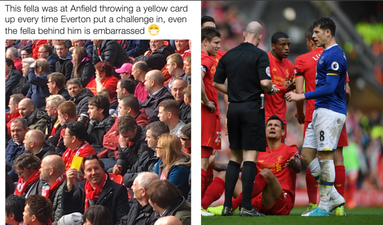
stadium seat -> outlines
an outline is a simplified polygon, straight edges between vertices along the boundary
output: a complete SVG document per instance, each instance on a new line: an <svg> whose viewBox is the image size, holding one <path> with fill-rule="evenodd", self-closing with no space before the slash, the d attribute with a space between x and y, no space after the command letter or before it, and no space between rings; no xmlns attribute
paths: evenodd
<svg viewBox="0 0 383 225"><path fill-rule="evenodd" d="M115 182L119 184L122 184L123 186L123 176L119 174L117 175L113 173L109 173L109 178Z"/></svg>

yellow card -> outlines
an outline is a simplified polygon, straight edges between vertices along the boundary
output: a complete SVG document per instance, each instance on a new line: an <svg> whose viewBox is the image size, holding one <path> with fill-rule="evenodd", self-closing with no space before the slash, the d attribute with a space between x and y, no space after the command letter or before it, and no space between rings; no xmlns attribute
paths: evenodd
<svg viewBox="0 0 383 225"><path fill-rule="evenodd" d="M81 165L83 158L78 156L74 156L72 161L71 168L75 168L76 170L80 170Z"/></svg>

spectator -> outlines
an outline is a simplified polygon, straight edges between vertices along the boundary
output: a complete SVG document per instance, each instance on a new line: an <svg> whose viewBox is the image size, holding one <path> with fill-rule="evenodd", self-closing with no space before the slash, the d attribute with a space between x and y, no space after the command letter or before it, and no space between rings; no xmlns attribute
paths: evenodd
<svg viewBox="0 0 383 225"><path fill-rule="evenodd" d="M83 216L82 214L78 212L74 212L74 213L67 214L61 217L59 221L58 220L57 225L83 225Z"/></svg>
<svg viewBox="0 0 383 225"><path fill-rule="evenodd" d="M189 46L189 40L175 40L175 44L176 48L175 52L181 55L182 56L185 51L189 49L190 49Z"/></svg>
<svg viewBox="0 0 383 225"><path fill-rule="evenodd" d="M49 92L51 95L55 95L58 94L64 97L66 101L70 99L70 96L68 92L65 88L65 85L66 81L65 77L62 73L58 72L52 72L54 73L50 73L47 77L47 84Z"/></svg>
<svg viewBox="0 0 383 225"><path fill-rule="evenodd" d="M26 58L22 60L22 75L23 75L19 80L18 84L16 85L12 91L12 94L16 94L20 93L24 95L24 96L27 94L30 87L28 76L30 66L35 60L32 58Z"/></svg>
<svg viewBox="0 0 383 225"><path fill-rule="evenodd" d="M119 111L119 105L118 107L119 102L124 96L133 95L135 91L135 82L131 79L127 78L123 78L118 81L116 90L117 96L117 100L119 101L113 101L113 102L110 107L110 108L114 110L114 112L117 111L117 116L119 116L118 109Z"/></svg>
<svg viewBox="0 0 383 225"><path fill-rule="evenodd" d="M23 214L23 224L30 225L40 225L51 224L52 222L51 218L52 212L53 210L51 201L39 195L31 195L26 201L26 203Z"/></svg>
<svg viewBox="0 0 383 225"><path fill-rule="evenodd" d="M130 207L129 207L127 191L125 187L109 179L108 175L104 172L105 168L103 163L97 156L93 155L94 156L88 156L83 159L81 166L81 173L82 171L86 180L74 185L74 182L78 175L76 168L70 168L67 172L67 182L62 195L62 206L64 210L83 213L86 210L93 205L102 205L108 208L112 215L114 225L125 215L128 214Z"/></svg>
<svg viewBox="0 0 383 225"><path fill-rule="evenodd" d="M6 80L5 84L6 88L6 104L8 103L13 90L17 85L22 77L22 75L19 71L15 69L14 64L14 63L11 59L7 58L6 57L5 64L5 72ZM8 108L7 104L6 107L7 108Z"/></svg>
<svg viewBox="0 0 383 225"><path fill-rule="evenodd" d="M91 40L80 40L72 39L71 41L72 45L73 46L69 48L69 51L73 53L75 47L84 47L86 50L88 57L92 58L93 50L93 44Z"/></svg>
<svg viewBox="0 0 383 225"><path fill-rule="evenodd" d="M127 95L129 96L125 96L120 100L119 105L119 113L121 116L121 113L131 115L136 120L137 124L146 127L150 122L145 112L146 111L140 111L139 108L139 103L137 99L132 95Z"/></svg>
<svg viewBox="0 0 383 225"><path fill-rule="evenodd" d="M71 79L71 75L73 67L72 61L71 63L72 58L70 54L68 54L69 50L64 41L58 41L54 46L57 54L59 58L55 65L55 70L56 72L60 72L65 76L66 80L67 80Z"/></svg>
<svg viewBox="0 0 383 225"><path fill-rule="evenodd" d="M183 224L177 217L173 216L164 216L166 217L162 217L157 220L154 225L183 225Z"/></svg>
<svg viewBox="0 0 383 225"><path fill-rule="evenodd" d="M90 58L89 58L85 48L84 47L76 46L78 47L74 47L72 56L73 60L73 68L71 74L71 78L79 78L81 81L82 86L85 87L94 77L95 73L95 69L93 64L92 63Z"/></svg>
<svg viewBox="0 0 383 225"><path fill-rule="evenodd" d="M101 152L104 149L103 144L103 137L113 125L115 119L109 115L109 100L105 97L99 94L91 98L88 103L88 112L90 121L87 128L87 132L92 138L91 144L97 154Z"/></svg>
<svg viewBox="0 0 383 225"><path fill-rule="evenodd" d="M116 90L118 79L114 76L113 75L113 65L106 61L101 61L103 62L99 62L95 65L96 73L96 78L87 84L89 85L85 86L90 89L95 96L97 92L106 91L108 92L110 97L110 101L112 101L116 95Z"/></svg>
<svg viewBox="0 0 383 225"><path fill-rule="evenodd" d="M185 89L187 85L186 81L180 78L176 78L173 82L172 85L171 92L175 100L179 103L179 107L180 111L179 114L179 118L182 122L186 123L190 123L191 121L191 107L184 102L184 89Z"/></svg>
<svg viewBox="0 0 383 225"><path fill-rule="evenodd" d="M70 79L67 83L68 94L72 97L69 99L75 103L77 107L76 112L79 117L82 114L88 115L88 103L89 99L93 97L95 95L87 88L83 88L81 81L77 78L72 78L74 79Z"/></svg>
<svg viewBox="0 0 383 225"><path fill-rule="evenodd" d="M119 68L115 69L115 72L119 74L121 78L121 79L126 78L134 79L134 77L132 75L132 68L133 64L131 63L125 63Z"/></svg>
<svg viewBox="0 0 383 225"><path fill-rule="evenodd" d="M38 54L38 58L41 59L39 58L45 59L49 62L50 72L55 72L56 70L56 63L59 59L59 56L55 53L53 51L52 47L48 44L44 44L39 47Z"/></svg>
<svg viewBox="0 0 383 225"><path fill-rule="evenodd" d="M14 46L15 44L15 40L11 40L7 39L5 41L5 51L9 48Z"/></svg>
<svg viewBox="0 0 383 225"><path fill-rule="evenodd" d="M40 170L40 159L34 155L29 153L25 153L17 157L14 163L13 167L16 173L19 176L14 195L15 194L27 198L31 195L37 194L41 194L41 188L42 186L39 179L40 173L39 168Z"/></svg>
<svg viewBox="0 0 383 225"><path fill-rule="evenodd" d="M184 64L185 77L185 79L188 85L192 84L191 83L191 55L189 55L185 57Z"/></svg>
<svg viewBox="0 0 383 225"><path fill-rule="evenodd" d="M21 49L20 53L21 59L27 58L31 58L32 56L32 48L29 46L25 46Z"/></svg>
<svg viewBox="0 0 383 225"><path fill-rule="evenodd" d="M52 154L55 152L55 148L52 144L45 143L44 137L44 133L39 130L33 129L34 130L29 130L25 135L24 142L23 140L25 150L31 153L40 159L40 160L47 155Z"/></svg>
<svg viewBox="0 0 383 225"><path fill-rule="evenodd" d="M105 206L101 205L94 205L87 209L84 214L84 224L89 225L113 225L112 215L111 214L109 210Z"/></svg>
<svg viewBox="0 0 383 225"><path fill-rule="evenodd" d="M183 148L185 153L191 154L191 123L187 123L189 124L184 124L186 125L182 127L181 131L181 135L180 137Z"/></svg>
<svg viewBox="0 0 383 225"><path fill-rule="evenodd" d="M159 179L159 178L155 173L151 172L140 172L134 180L133 184L131 188L133 192L132 206L128 214L121 218L119 225L138 225L142 224L149 225L153 225L157 218L153 209L149 203L149 198L147 194L147 190L152 182Z"/></svg>
<svg viewBox="0 0 383 225"><path fill-rule="evenodd" d="M6 58L10 59L12 60L14 64L14 68L21 73L22 71L22 62L21 58L19 58L18 54L18 50L14 47L9 47L6 52Z"/></svg>
<svg viewBox="0 0 383 225"><path fill-rule="evenodd" d="M11 225L17 225L22 224L23 220L23 212L25 205L25 198L21 196L15 195L11 195L6 198L5 213L5 223Z"/></svg>
<svg viewBox="0 0 383 225"><path fill-rule="evenodd" d="M64 97L60 95L56 94L57 95L51 95L46 99L46 103L45 112L46 110L48 116L47 123L45 130L45 139L47 139L50 137L55 135L56 131L61 127L60 123L58 119L58 106L65 101Z"/></svg>
<svg viewBox="0 0 383 225"><path fill-rule="evenodd" d="M25 98L20 101L18 106L19 110L19 114L27 121L27 126L31 129L38 129L44 132L44 130L46 126L47 120L47 116L45 112L45 111L36 108L33 101L29 98Z"/></svg>
<svg viewBox="0 0 383 225"><path fill-rule="evenodd" d="M30 67L28 77L30 85L30 87L27 94L26 95L27 98L31 98L36 108L41 108L45 106L45 98L49 96L49 91L47 85L47 78L49 71L49 62L44 59L39 59L30 65Z"/></svg>
<svg viewBox="0 0 383 225"><path fill-rule="evenodd" d="M119 139L118 158L116 164L113 168L113 174L120 174L124 175L128 169L130 169L139 159L142 155L148 153L151 157L154 153L147 145L145 141L145 134L143 128L137 124L135 120L131 115L125 115L119 118L118 127Z"/></svg>
<svg viewBox="0 0 383 225"><path fill-rule="evenodd" d="M96 64L101 61L106 61L108 62L113 66L111 67L120 68L124 63L131 62L131 61L125 51L122 47L117 41L113 40L92 40L93 44L93 48L92 63Z"/></svg>
<svg viewBox="0 0 383 225"><path fill-rule="evenodd" d="M46 40L40 39L42 40L32 40L32 57L35 59L39 58L38 57L38 52L41 45L48 44L48 41Z"/></svg>
<svg viewBox="0 0 383 225"><path fill-rule="evenodd" d="M174 134L180 137L181 133L181 128L186 124L180 120L179 117L179 111L180 111L178 102L176 100L170 99L164 99L159 105L159 110L158 117L160 121L166 123L170 130L170 133Z"/></svg>
<svg viewBox="0 0 383 225"><path fill-rule="evenodd" d="M174 49L170 46L164 44L164 40L153 40L153 39L149 41L150 49L142 55L139 56L135 58L135 62L140 61L145 61L148 65L149 69L155 69L160 70L164 67L166 63L166 59L170 54L174 53Z"/></svg>
<svg viewBox="0 0 383 225"><path fill-rule="evenodd" d="M65 171L67 171L72 165L75 156L81 157L85 157L91 155L95 155L96 153L92 146L86 141L88 138L85 125L82 122L76 121L65 124L66 126L65 133L63 139L64 144L67 148L63 154L62 158L65 164Z"/></svg>
<svg viewBox="0 0 383 225"><path fill-rule="evenodd" d="M188 85L184 90L184 100L185 104L189 105L191 108L191 85Z"/></svg>
<svg viewBox="0 0 383 225"><path fill-rule="evenodd" d="M180 54L176 53L172 54L167 57L167 62L166 67L168 71L171 76L171 78L169 81L167 86L168 90L171 90L172 86L172 82L177 78L179 78L186 79L184 70L183 69L183 60Z"/></svg>
<svg viewBox="0 0 383 225"><path fill-rule="evenodd" d="M138 61L134 63L132 69L132 74L135 80L138 81L138 82L135 89L134 95L140 102L144 102L146 99L148 95L148 93L146 90L144 82L145 82L145 76L146 74L149 70L147 63L143 61Z"/></svg>
<svg viewBox="0 0 383 225"><path fill-rule="evenodd" d="M145 53L145 51L149 49L149 40L123 40L121 44L125 50L127 55L134 58L141 55Z"/></svg>
<svg viewBox="0 0 383 225"><path fill-rule="evenodd" d="M179 189L173 184L166 180L156 180L151 183L147 191L149 198L149 202L155 211L159 213L160 217L170 216L171 215L176 217L181 221L183 225L191 225L191 210L190 203L186 202L181 193Z"/></svg>
<svg viewBox="0 0 383 225"><path fill-rule="evenodd" d="M22 116L19 114L18 103L25 97L21 94L14 94L10 96L9 105L8 103L9 111L10 112L6 113L6 117L7 137L7 141L9 141L11 133L10 128L11 123L15 118L19 118Z"/></svg>
<svg viewBox="0 0 383 225"><path fill-rule="evenodd" d="M158 70L152 70L145 75L145 84L146 90L149 94L143 105L142 105L149 119L153 122L158 120L158 104L165 99L174 99L170 92L164 87L164 78L162 73Z"/></svg>

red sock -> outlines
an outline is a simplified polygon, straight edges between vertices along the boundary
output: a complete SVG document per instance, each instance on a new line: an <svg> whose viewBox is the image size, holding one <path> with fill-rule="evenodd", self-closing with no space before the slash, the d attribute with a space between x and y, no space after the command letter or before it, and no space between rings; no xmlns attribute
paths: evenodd
<svg viewBox="0 0 383 225"><path fill-rule="evenodd" d="M337 190L338 191L340 195L344 196L345 176L345 169L344 165L337 165L339 166L335 166L335 178L334 185Z"/></svg>
<svg viewBox="0 0 383 225"><path fill-rule="evenodd" d="M318 184L314 177L313 177L309 168L306 168L306 180L307 192L309 200L309 203L317 204L317 200Z"/></svg>
<svg viewBox="0 0 383 225"><path fill-rule="evenodd" d="M213 181L208 187L201 202L201 206L205 209L207 209L212 203L220 198L224 191L225 183L220 177L215 177Z"/></svg>
<svg viewBox="0 0 383 225"><path fill-rule="evenodd" d="M205 187L206 179L206 172L205 170L201 168L201 201L204 196L204 193L206 189Z"/></svg>
<svg viewBox="0 0 383 225"><path fill-rule="evenodd" d="M265 187L266 185L266 180L263 175L259 173L259 174L256 175L253 188L252 194L252 198L253 198L259 195ZM233 200L232 207L233 211L241 205L242 201L242 191L239 196L237 198Z"/></svg>

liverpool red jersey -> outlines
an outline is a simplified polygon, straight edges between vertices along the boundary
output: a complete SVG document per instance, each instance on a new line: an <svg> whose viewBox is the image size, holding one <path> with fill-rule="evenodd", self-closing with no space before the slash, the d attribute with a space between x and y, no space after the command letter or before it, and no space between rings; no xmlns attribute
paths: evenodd
<svg viewBox="0 0 383 225"><path fill-rule="evenodd" d="M298 155L297 159L300 159L298 148L296 145L286 145L282 143L281 146L271 151L267 146L266 152L259 152L257 163L257 168L258 174L262 170L266 168L270 170L276 177L280 183L283 190L290 194L293 203L295 200L296 174L290 167L283 168L290 158L295 155Z"/></svg>
<svg viewBox="0 0 383 225"><path fill-rule="evenodd" d="M71 148L67 148L65 152L63 153L62 158L65 164L65 171L66 171L71 167L72 161L75 155L80 157L84 157L92 155L96 155L96 153L92 146L87 142L85 140L84 144L76 149L72 150Z"/></svg>
<svg viewBox="0 0 383 225"><path fill-rule="evenodd" d="M276 58L269 52L268 53L270 64L270 72L272 83L276 85L278 89L281 89L277 93L272 96L265 94L265 120L267 121L268 118L273 115L277 115L282 121L285 121L286 115L286 102L284 98L286 91L286 87L284 86L284 82L294 77L294 68L292 62L284 58L284 59L280 60Z"/></svg>

